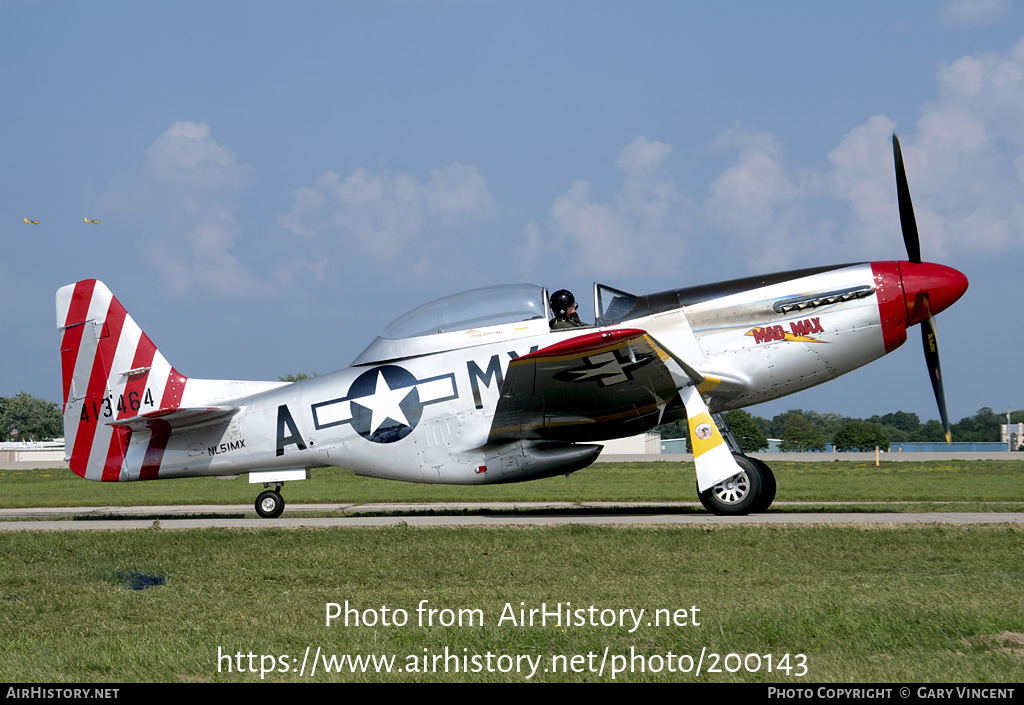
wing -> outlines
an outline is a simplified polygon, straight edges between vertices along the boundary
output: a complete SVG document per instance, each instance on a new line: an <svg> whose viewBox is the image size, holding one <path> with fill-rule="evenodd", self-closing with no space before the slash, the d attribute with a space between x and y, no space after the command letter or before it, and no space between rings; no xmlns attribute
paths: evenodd
<svg viewBox="0 0 1024 705"><path fill-rule="evenodd" d="M570 442L595 441L632 435L654 428L668 417L680 419L685 412L694 449L698 488L702 492L725 479L742 472L732 456L700 393L709 380L641 329L622 329L584 334L511 361L496 408L489 441L528 439Z"/></svg>
<svg viewBox="0 0 1024 705"><path fill-rule="evenodd" d="M621 329L584 334L511 361L496 409L489 440L500 441L526 438L559 441L596 441L636 434L657 426L667 411L682 410L677 383L667 365L672 364L670 355L642 329Z"/></svg>

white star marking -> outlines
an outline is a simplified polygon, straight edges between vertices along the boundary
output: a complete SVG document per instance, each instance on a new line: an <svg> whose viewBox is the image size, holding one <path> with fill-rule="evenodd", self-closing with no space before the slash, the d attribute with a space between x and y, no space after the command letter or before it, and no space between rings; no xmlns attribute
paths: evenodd
<svg viewBox="0 0 1024 705"><path fill-rule="evenodd" d="M575 376L574 381L582 381L594 377L609 375L609 379L604 380L607 386L627 379L623 372L623 366L612 353L603 353L586 359L594 367L587 369L578 368L572 371Z"/></svg>
<svg viewBox="0 0 1024 705"><path fill-rule="evenodd" d="M389 387L382 372L378 371L374 395L352 400L353 402L371 410L371 426L370 431L371 435L383 424L386 419L390 418L406 426L410 425L407 418L399 405L415 387L410 387L393 390Z"/></svg>

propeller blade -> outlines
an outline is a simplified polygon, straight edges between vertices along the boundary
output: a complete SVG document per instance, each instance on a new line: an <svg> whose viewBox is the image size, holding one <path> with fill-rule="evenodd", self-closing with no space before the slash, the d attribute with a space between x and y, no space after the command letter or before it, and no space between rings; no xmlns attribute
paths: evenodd
<svg viewBox="0 0 1024 705"><path fill-rule="evenodd" d="M901 150L898 138L894 133L892 138L895 163L896 179L898 202L902 232L909 260L914 263L921 263L920 241Z"/></svg>
<svg viewBox="0 0 1024 705"><path fill-rule="evenodd" d="M915 311L922 306L927 316L921 323L922 340L926 362L947 443L951 443L951 429L947 412L938 353L937 332L927 292L923 291L916 296ZM906 172L898 137L894 132L892 137L895 166L898 203L902 231L909 261L916 264L921 264L920 239L912 204Z"/></svg>
<svg viewBox="0 0 1024 705"><path fill-rule="evenodd" d="M929 315L921 325L923 347L931 381L947 443L951 443L951 430L946 408L938 351L937 334L934 318L931 314L927 295L922 295L922 302Z"/></svg>

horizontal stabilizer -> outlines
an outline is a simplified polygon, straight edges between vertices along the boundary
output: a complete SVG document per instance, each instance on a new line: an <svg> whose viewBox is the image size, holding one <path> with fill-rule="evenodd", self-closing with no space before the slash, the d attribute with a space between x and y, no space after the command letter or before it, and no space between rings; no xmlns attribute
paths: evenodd
<svg viewBox="0 0 1024 705"><path fill-rule="evenodd" d="M151 430L157 428L179 430L186 428L193 429L223 423L239 411L240 407L195 407L191 408L164 409L112 422L108 425L126 427L134 431Z"/></svg>

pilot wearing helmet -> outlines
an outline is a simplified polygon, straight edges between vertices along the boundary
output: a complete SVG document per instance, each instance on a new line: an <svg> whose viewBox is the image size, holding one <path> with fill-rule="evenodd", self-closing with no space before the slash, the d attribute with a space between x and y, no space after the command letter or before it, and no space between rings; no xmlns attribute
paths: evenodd
<svg viewBox="0 0 1024 705"><path fill-rule="evenodd" d="M551 297L550 304L554 316L550 321L550 326L552 330L577 328L586 326L578 317L575 298L570 291L564 289L556 291Z"/></svg>

